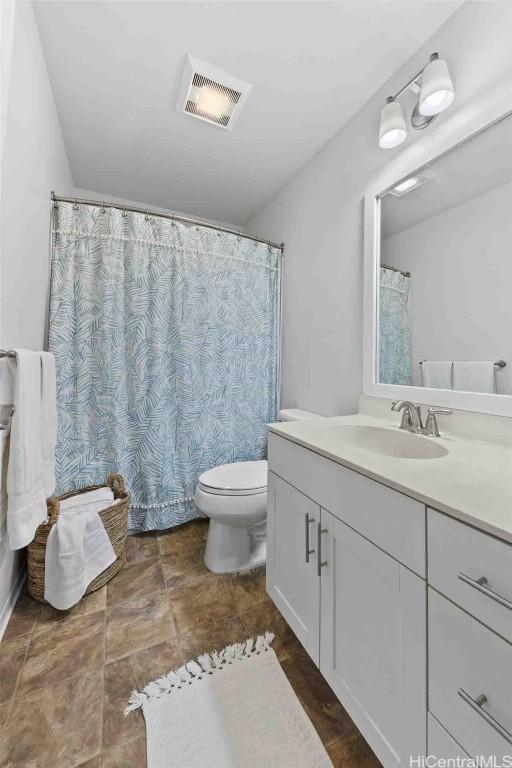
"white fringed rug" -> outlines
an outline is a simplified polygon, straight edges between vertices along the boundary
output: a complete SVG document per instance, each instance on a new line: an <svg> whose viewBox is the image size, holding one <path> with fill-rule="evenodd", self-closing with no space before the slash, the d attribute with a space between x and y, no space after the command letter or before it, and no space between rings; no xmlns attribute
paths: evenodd
<svg viewBox="0 0 512 768"><path fill-rule="evenodd" d="M125 714L142 706L146 724L148 768L332 768L332 764L311 722L300 704L271 647L273 634L268 633L256 639L226 647L223 651L206 654L146 686L142 692L133 691Z"/></svg>

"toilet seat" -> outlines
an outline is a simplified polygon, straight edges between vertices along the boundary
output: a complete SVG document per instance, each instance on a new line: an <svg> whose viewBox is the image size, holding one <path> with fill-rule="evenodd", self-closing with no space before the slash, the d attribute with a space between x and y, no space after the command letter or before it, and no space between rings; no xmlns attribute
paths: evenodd
<svg viewBox="0 0 512 768"><path fill-rule="evenodd" d="M227 496L249 496L266 493L267 489L267 460L240 462L218 466L200 474L198 487L205 493Z"/></svg>

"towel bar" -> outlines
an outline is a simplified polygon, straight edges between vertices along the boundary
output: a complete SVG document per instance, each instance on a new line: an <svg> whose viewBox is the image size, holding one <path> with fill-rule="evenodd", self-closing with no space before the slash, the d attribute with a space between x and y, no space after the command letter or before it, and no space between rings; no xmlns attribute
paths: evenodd
<svg viewBox="0 0 512 768"><path fill-rule="evenodd" d="M499 360L499 361L494 362L494 366L497 367L502 368L506 367L507 363L503 360ZM424 361L419 361L419 365L422 365Z"/></svg>

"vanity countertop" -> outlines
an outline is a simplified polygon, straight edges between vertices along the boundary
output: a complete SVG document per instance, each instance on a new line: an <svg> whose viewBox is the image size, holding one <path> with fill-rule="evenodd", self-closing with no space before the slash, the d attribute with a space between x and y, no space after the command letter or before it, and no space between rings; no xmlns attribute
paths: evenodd
<svg viewBox="0 0 512 768"><path fill-rule="evenodd" d="M364 413L349 416L320 418L315 420L272 424L269 428L271 433L292 441L434 508L508 541L512 543L512 448L488 442L465 439L445 433L439 438L418 438L435 441L448 448L448 454L439 458L429 459L398 458L374 453L351 444L336 427L347 425L373 426L397 429L397 419L379 418Z"/></svg>

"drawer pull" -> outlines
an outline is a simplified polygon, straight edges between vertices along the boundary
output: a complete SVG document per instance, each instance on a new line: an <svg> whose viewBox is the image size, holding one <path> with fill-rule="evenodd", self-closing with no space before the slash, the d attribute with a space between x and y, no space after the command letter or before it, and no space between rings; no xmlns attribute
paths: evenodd
<svg viewBox="0 0 512 768"><path fill-rule="evenodd" d="M510 610L512 610L512 602L511 602L494 591L487 586L488 582L487 578L483 576L476 580L473 579L460 571L458 579L469 585Z"/></svg>
<svg viewBox="0 0 512 768"><path fill-rule="evenodd" d="M468 693L461 688L458 688L458 695L476 712L495 730L509 743L512 744L512 734L505 728L491 715L483 709L483 705L487 702L487 697L482 694L477 699L473 699Z"/></svg>
<svg viewBox="0 0 512 768"><path fill-rule="evenodd" d="M315 549L310 549L310 543L309 528L310 524L315 522L314 518L310 518L308 513L305 513L305 559L306 563L310 563L310 555L315 553Z"/></svg>
<svg viewBox="0 0 512 768"><path fill-rule="evenodd" d="M327 565L327 561L322 561L322 538L321 540L322 534L327 533L327 529L322 528L320 521L317 528L317 548L318 552L317 557L317 570L318 576L321 576L321 569Z"/></svg>

